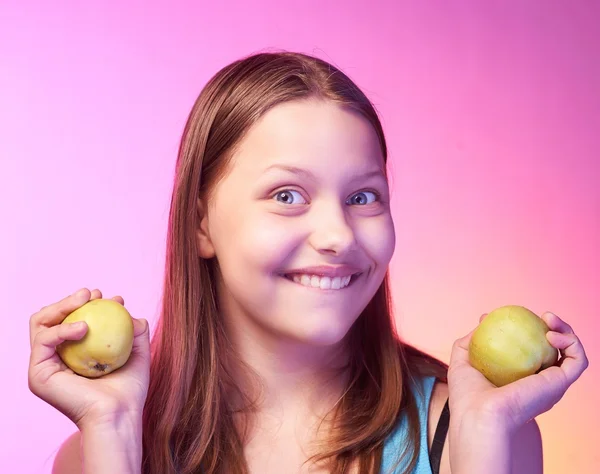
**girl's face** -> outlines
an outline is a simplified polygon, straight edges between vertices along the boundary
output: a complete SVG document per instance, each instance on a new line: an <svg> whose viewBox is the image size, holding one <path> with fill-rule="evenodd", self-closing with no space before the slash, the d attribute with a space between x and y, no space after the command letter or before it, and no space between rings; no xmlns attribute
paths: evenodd
<svg viewBox="0 0 600 474"><path fill-rule="evenodd" d="M389 189L384 173L384 163L377 135L368 121L358 114L326 101L284 103L270 110L245 136L224 177L215 187L199 232L200 251L203 257L217 256L221 275L218 285L219 301L229 326L248 336L321 346L332 345L341 341L381 284L394 250L395 236L389 205Z"/></svg>

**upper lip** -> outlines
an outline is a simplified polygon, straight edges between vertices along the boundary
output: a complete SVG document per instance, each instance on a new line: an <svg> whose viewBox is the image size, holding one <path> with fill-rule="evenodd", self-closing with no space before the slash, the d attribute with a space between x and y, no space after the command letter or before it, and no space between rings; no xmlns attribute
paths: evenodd
<svg viewBox="0 0 600 474"><path fill-rule="evenodd" d="M351 276L362 272L362 269L354 266L348 265L328 266L330 265L320 265L318 266L312 266L295 269L283 272L286 275L303 274L320 276L322 277L326 276L331 278Z"/></svg>

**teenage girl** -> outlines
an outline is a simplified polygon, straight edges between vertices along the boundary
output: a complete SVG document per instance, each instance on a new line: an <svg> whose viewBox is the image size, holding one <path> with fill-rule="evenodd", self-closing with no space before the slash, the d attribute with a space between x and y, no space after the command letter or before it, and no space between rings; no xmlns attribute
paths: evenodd
<svg viewBox="0 0 600 474"><path fill-rule="evenodd" d="M151 344L147 321L134 318L135 336L132 356L123 368L96 380L75 375L58 357L54 348L64 340L78 340L86 334L86 324L60 325L65 316L91 299L102 298L101 291L84 289L40 310L31 317L30 390L74 421L79 430L64 442L55 459L54 473L234 474L343 473L537 474L542 472L541 436L534 418L552 407L588 366L584 350L570 326L550 312L542 316L551 330L546 337L563 354L558 365L498 389L469 364L467 353L470 334L454 343L449 367L399 340L394 330L387 268L396 244L386 169L387 149L381 124L371 102L349 78L329 63L301 53L261 53L239 60L219 71L202 90L187 121L179 150L170 211L162 311Z"/></svg>

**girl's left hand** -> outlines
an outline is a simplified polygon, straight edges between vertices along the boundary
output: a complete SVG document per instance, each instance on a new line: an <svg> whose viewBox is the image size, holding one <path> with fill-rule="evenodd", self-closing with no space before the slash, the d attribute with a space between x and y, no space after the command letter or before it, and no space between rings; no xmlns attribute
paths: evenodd
<svg viewBox="0 0 600 474"><path fill-rule="evenodd" d="M459 420L468 414L473 420L473 416L485 422L492 422L510 434L537 416L551 409L563 396L569 387L578 379L588 366L588 361L582 344L570 326L553 313L547 312L541 316L551 330L547 334L547 338L551 345L559 350L561 355L556 365L501 387L497 387L489 381L469 363L468 347L473 331L454 343L448 374L449 401L452 418ZM480 321L487 315L483 314Z"/></svg>

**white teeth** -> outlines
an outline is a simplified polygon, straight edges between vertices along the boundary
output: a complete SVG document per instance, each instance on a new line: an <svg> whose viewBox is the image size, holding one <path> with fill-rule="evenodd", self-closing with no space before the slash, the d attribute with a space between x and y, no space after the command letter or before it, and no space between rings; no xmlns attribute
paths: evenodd
<svg viewBox="0 0 600 474"><path fill-rule="evenodd" d="M293 281L304 286L315 288L319 288L322 290L337 290L342 289L348 286L352 276L340 277L335 277L333 278L325 276L321 277L316 275L299 274L295 274L291 277Z"/></svg>
<svg viewBox="0 0 600 474"><path fill-rule="evenodd" d="M324 276L326 277L321 277L320 282L320 286L319 284L320 289L325 290L330 289L331 287L331 279L332 278Z"/></svg>

